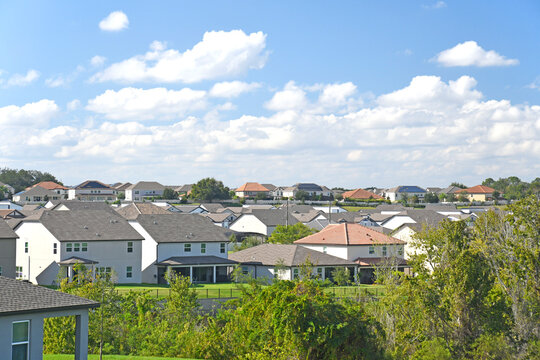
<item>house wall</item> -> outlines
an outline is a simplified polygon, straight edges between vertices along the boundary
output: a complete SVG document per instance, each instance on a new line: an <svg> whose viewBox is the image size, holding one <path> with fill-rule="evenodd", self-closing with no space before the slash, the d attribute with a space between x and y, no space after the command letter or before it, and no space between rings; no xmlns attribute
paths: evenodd
<svg viewBox="0 0 540 360"><path fill-rule="evenodd" d="M142 202L143 200L148 198L162 196L164 190L160 189L161 190L155 190L157 189L152 190L144 189L146 190L138 189L129 189L125 191L125 200L128 201Z"/></svg>
<svg viewBox="0 0 540 360"><path fill-rule="evenodd" d="M151 236L138 222L134 221L127 222L138 232L146 239L142 241L141 250L141 283L157 283L157 267L153 264L157 261L158 244Z"/></svg>
<svg viewBox="0 0 540 360"><path fill-rule="evenodd" d="M6 277L15 278L16 254L16 239L14 238L12 239L0 239L0 266L2 269L1 275Z"/></svg>
<svg viewBox="0 0 540 360"><path fill-rule="evenodd" d="M322 245L298 244L309 249L310 249L325 253L344 259L348 259L348 253L347 246L324 245Z"/></svg>
<svg viewBox="0 0 540 360"><path fill-rule="evenodd" d="M202 243L198 242L191 242L191 252L184 252L184 245L188 241L180 243L159 243L158 248L158 255L157 262L160 262L174 256L217 256L223 258L228 258L228 245L225 241L225 253L220 253L220 246L221 242L206 242L206 253L202 254L200 249Z"/></svg>
<svg viewBox="0 0 540 360"><path fill-rule="evenodd" d="M407 243L404 247L404 258L406 259L410 259L410 256L415 253L418 253L418 250L413 247L411 242L413 238L413 237L416 233L414 230L406 226L401 229L400 229L395 233L392 236L403 241L407 242Z"/></svg>
<svg viewBox="0 0 540 360"><path fill-rule="evenodd" d="M228 227L232 230L240 232L247 232L256 233L268 236L268 230L267 226L258 219L252 214L243 214L233 223Z"/></svg>
<svg viewBox="0 0 540 360"><path fill-rule="evenodd" d="M321 252L325 252L324 249L326 246L326 253L340 258L352 261L360 257L382 257L382 245L375 245L375 254L369 254L369 245L342 246L326 245L310 245L298 244L307 248ZM403 257L403 255L399 255L399 249L401 248L403 254L403 245L387 245L387 256Z"/></svg>
<svg viewBox="0 0 540 360"><path fill-rule="evenodd" d="M15 231L19 237L16 242L16 266L22 267L22 279L28 280L34 283L49 285L53 284L57 279L57 275L60 267L55 263L61 260L60 256L61 250L60 242L40 223L36 222L23 222ZM53 254L53 244L57 243L57 254ZM25 243L28 242L28 253L25 253Z"/></svg>
<svg viewBox="0 0 540 360"><path fill-rule="evenodd" d="M88 309L72 310L47 312L24 314L19 314L4 316L0 316L0 352L2 359L11 359L12 349L12 326L13 322L22 321L29 321L29 350L28 359L35 360L41 360L43 357L43 322L45 318L76 315L81 316L81 340L82 350L81 354L85 360L88 349ZM75 337L75 332L72 336Z"/></svg>

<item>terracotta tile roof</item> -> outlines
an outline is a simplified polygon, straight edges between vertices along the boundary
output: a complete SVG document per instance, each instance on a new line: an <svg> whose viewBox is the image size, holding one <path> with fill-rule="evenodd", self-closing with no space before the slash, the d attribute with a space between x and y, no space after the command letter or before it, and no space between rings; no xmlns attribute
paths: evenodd
<svg viewBox="0 0 540 360"><path fill-rule="evenodd" d="M382 197L376 194L366 190L360 188L358 189L345 192L342 194L343 198L356 199L369 199L370 197L374 199L383 199Z"/></svg>
<svg viewBox="0 0 540 360"><path fill-rule="evenodd" d="M469 194L491 194L496 190L490 187L482 185L478 185L473 187L456 191L456 193L465 193L465 192Z"/></svg>
<svg viewBox="0 0 540 360"><path fill-rule="evenodd" d="M319 232L301 239L294 242L296 244L318 244L341 245L361 245L384 244L405 244L405 242L369 228L358 224L346 223L341 224L333 224L328 226Z"/></svg>
<svg viewBox="0 0 540 360"><path fill-rule="evenodd" d="M32 188L38 186L49 190L60 189L64 190L68 190L68 188L64 186L51 181L42 181L30 187Z"/></svg>
<svg viewBox="0 0 540 360"><path fill-rule="evenodd" d="M248 182L243 185L235 190L235 191L240 192L268 192L269 190L265 187L258 183L254 182Z"/></svg>

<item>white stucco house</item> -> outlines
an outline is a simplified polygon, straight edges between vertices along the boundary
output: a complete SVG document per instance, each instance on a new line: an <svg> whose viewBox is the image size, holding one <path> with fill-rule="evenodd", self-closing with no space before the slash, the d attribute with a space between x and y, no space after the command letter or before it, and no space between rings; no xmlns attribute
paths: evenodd
<svg viewBox="0 0 540 360"><path fill-rule="evenodd" d="M150 181L140 181L135 184L128 186L125 190L125 200L128 201L140 202L154 198L162 196L164 191L166 187L158 182Z"/></svg>
<svg viewBox="0 0 540 360"><path fill-rule="evenodd" d="M197 214L183 214L172 213L168 214L139 215L128 223L144 237L141 260L142 275L141 279L143 283L166 283L165 276L167 272L173 271L188 277L194 282L206 282L211 283L228 281L229 268L236 263L228 259L228 245L231 232L226 229L214 225L209 219Z"/></svg>
<svg viewBox="0 0 540 360"><path fill-rule="evenodd" d="M88 180L68 190L68 200L94 201L115 201L117 198L117 190L110 186L96 180Z"/></svg>
<svg viewBox="0 0 540 360"><path fill-rule="evenodd" d="M383 196L393 202L402 200L406 198L409 199L414 196L417 196L420 201L422 201L427 193L426 190L418 186L397 186L397 187L386 190Z"/></svg>
<svg viewBox="0 0 540 360"><path fill-rule="evenodd" d="M84 298L0 276L0 354L2 359L21 360L41 360L43 356L43 341L44 319L54 317L75 316L75 360L87 360L88 348L88 315L89 309L98 307L99 303Z"/></svg>
<svg viewBox="0 0 540 360"><path fill-rule="evenodd" d="M280 209L270 210L258 209L254 209L250 212L241 214L229 227L230 229L240 233L255 234L270 236L277 226L278 225L295 225L298 221L291 213L286 210Z"/></svg>
<svg viewBox="0 0 540 360"><path fill-rule="evenodd" d="M18 236L16 250L16 266L17 278L27 280L33 283L47 285L55 284L59 276L73 278L75 264L81 264L93 270L94 274L102 276L112 276L114 281L121 283L141 283L141 254L143 237L129 225L127 221L113 211L103 210L85 210L55 211L45 210L37 217L31 217L19 220L13 224L14 230Z"/></svg>

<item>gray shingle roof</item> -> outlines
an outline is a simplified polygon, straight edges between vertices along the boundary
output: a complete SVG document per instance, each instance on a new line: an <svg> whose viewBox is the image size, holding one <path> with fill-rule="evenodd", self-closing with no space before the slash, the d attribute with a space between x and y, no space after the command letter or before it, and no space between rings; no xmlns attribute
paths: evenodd
<svg viewBox="0 0 540 360"><path fill-rule="evenodd" d="M286 225L287 220L287 211L279 209L271 210L253 209L250 214L254 216L267 226ZM294 225L299 221L295 217L289 214L288 221L290 225Z"/></svg>
<svg viewBox="0 0 540 360"><path fill-rule="evenodd" d="M309 249L303 246L297 245L271 244L264 244L229 254L229 259L246 264L255 264L260 265L273 266L282 260L284 265L289 266L299 266L303 264L308 260L315 265L326 266L355 266L353 262L314 250Z"/></svg>
<svg viewBox="0 0 540 360"><path fill-rule="evenodd" d="M157 243L167 243L174 242L183 243L206 242L229 242L229 237L233 231L216 226L211 220L197 214L179 214L171 213L166 215L139 215L137 221L152 237Z"/></svg>
<svg viewBox="0 0 540 360"><path fill-rule="evenodd" d="M172 257L158 263L156 265L174 266L189 265L199 265L224 264L233 265L238 262L232 260L216 256L178 256L176 257Z"/></svg>
<svg viewBox="0 0 540 360"><path fill-rule="evenodd" d="M0 218L0 239L13 239L18 238L17 234L11 228L6 221Z"/></svg>
<svg viewBox="0 0 540 360"><path fill-rule="evenodd" d="M223 205L222 205L218 203L204 203L200 205L202 206L201 207L207 210L208 212L213 213L217 213L219 209L223 209L224 208Z"/></svg>
<svg viewBox="0 0 540 360"><path fill-rule="evenodd" d="M92 264L96 264L99 262L91 260L75 256L73 256L69 258L58 262L59 265L65 265L84 264L88 264L88 265Z"/></svg>
<svg viewBox="0 0 540 360"><path fill-rule="evenodd" d="M58 202L53 202L56 204L49 210L56 210L62 207L62 204L70 210L104 210L115 211L111 206L104 202L89 202L77 200L63 200Z"/></svg>
<svg viewBox="0 0 540 360"><path fill-rule="evenodd" d="M157 206L151 203L130 203L132 204L115 209L117 213L123 217L128 220L134 220L141 214L170 214L170 212L163 207Z"/></svg>
<svg viewBox="0 0 540 360"><path fill-rule="evenodd" d="M130 186L125 189L127 190L164 190L165 186L157 182L151 181L140 181L135 184L131 185Z"/></svg>
<svg viewBox="0 0 540 360"><path fill-rule="evenodd" d="M0 276L0 316L21 313L28 313L74 309L93 308L100 306L97 302L69 294L57 291L36 285Z"/></svg>
<svg viewBox="0 0 540 360"><path fill-rule="evenodd" d="M128 222L114 211L96 210L74 210L72 211L47 211L43 212L39 220L59 241L99 241L122 240L143 240L144 238L130 226Z"/></svg>

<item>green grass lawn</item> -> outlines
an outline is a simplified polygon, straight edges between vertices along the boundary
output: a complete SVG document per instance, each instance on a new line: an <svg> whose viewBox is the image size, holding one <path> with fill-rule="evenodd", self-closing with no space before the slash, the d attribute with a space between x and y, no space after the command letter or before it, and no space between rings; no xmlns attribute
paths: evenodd
<svg viewBox="0 0 540 360"><path fill-rule="evenodd" d="M160 357L144 356L140 356L118 355L103 355L103 360L182 360L179 358ZM44 354L43 357L44 360L73 360L75 355L64 354ZM99 355L88 355L88 360L99 360ZM197 360L195 359L183 359L186 360Z"/></svg>
<svg viewBox="0 0 540 360"><path fill-rule="evenodd" d="M373 209L376 207L370 206L342 206L342 208L350 212L356 212L363 209Z"/></svg>

